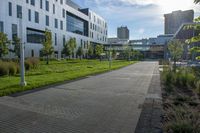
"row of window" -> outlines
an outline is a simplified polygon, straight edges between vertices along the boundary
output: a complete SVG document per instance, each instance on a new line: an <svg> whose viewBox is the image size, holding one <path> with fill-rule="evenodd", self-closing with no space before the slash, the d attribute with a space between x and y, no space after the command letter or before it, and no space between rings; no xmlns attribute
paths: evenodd
<svg viewBox="0 0 200 133"><path fill-rule="evenodd" d="M99 41L105 41L106 43L107 39L107 38L98 34L97 33L97 38L95 38ZM94 33L90 31L90 35L89 36L94 39Z"/></svg>
<svg viewBox="0 0 200 133"><path fill-rule="evenodd" d="M92 20L92 17L90 16L93 16L93 19L94 21L92 22L96 23L97 21L97 24L101 25L105 28L107 28L107 23L100 19L94 15L92 15L90 12L89 14L89 19Z"/></svg>
<svg viewBox="0 0 200 133"><path fill-rule="evenodd" d="M98 26L93 23L94 24L90 23L90 29L91 29L98 32L102 34L106 34L107 36L107 30L103 30L102 28Z"/></svg>

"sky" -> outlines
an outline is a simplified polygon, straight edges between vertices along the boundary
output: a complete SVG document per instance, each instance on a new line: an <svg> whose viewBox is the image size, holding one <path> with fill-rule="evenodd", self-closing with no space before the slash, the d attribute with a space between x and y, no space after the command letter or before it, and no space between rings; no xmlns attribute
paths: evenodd
<svg viewBox="0 0 200 133"><path fill-rule="evenodd" d="M200 5L195 5L192 0L72 0L79 5L84 8L89 8L101 16L107 21L108 25L108 37L116 37L117 35L117 27L123 26L127 26L129 28L130 32L130 39L140 39L144 38L155 37L161 34L164 34L164 14L169 13L176 10L186 10L193 9L195 12L195 16L200 16Z"/></svg>

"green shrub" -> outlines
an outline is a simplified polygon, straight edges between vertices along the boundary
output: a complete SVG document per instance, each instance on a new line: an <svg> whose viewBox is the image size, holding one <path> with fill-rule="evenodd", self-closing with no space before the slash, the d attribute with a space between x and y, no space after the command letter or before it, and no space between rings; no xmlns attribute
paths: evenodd
<svg viewBox="0 0 200 133"><path fill-rule="evenodd" d="M29 70L33 68L34 69L38 67L40 62L41 61L37 58L28 58L27 60L26 58L25 65L26 70Z"/></svg>
<svg viewBox="0 0 200 133"><path fill-rule="evenodd" d="M200 94L200 81L199 79L196 83L196 88L199 94Z"/></svg>
<svg viewBox="0 0 200 133"><path fill-rule="evenodd" d="M7 66L9 71L9 75L16 75L17 71L17 65L15 63L11 62L7 63Z"/></svg>
<svg viewBox="0 0 200 133"><path fill-rule="evenodd" d="M0 61L0 76L10 75L9 74L9 70L7 66L7 63Z"/></svg>
<svg viewBox="0 0 200 133"><path fill-rule="evenodd" d="M0 61L0 76L11 75L16 75L19 71L19 67L16 63L12 62Z"/></svg>
<svg viewBox="0 0 200 133"><path fill-rule="evenodd" d="M27 60L25 62L25 68L26 70L30 70L31 68L31 62Z"/></svg>
<svg viewBox="0 0 200 133"><path fill-rule="evenodd" d="M172 123L169 127L173 132L174 133L194 133L194 131L193 126L188 123L183 121L183 122L176 123Z"/></svg>

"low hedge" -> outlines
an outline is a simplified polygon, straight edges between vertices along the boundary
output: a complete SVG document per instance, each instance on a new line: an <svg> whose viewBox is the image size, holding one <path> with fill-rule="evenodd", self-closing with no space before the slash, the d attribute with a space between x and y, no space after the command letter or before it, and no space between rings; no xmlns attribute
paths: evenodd
<svg viewBox="0 0 200 133"><path fill-rule="evenodd" d="M19 65L17 63L13 62L6 62L0 61L0 76L7 76L5 75L9 76L8 75L12 76L17 74L18 72L19 74Z"/></svg>

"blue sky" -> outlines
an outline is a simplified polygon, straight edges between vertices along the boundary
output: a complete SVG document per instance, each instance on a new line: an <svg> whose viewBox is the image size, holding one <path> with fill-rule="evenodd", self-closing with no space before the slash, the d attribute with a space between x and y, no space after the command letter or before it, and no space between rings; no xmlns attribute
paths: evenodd
<svg viewBox="0 0 200 133"><path fill-rule="evenodd" d="M195 13L195 16L200 16L200 5L197 5L193 4L193 0L72 0L76 3L80 5L85 8L88 7L100 15L104 18L105 18L108 23L108 37L116 37L117 27L122 26L128 26L128 27L130 31L130 38L133 39L139 39L144 38L155 37L160 34L164 34L164 19L163 14L173 12L171 11L178 10L183 10L194 9Z"/></svg>

